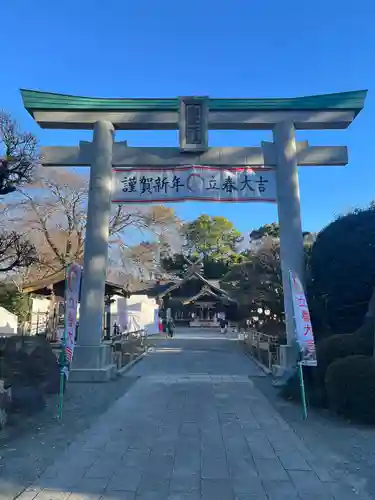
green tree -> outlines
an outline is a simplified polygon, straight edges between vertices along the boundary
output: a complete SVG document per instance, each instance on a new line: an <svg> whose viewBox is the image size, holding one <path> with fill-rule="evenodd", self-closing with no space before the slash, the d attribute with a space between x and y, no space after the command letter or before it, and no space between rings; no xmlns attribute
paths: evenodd
<svg viewBox="0 0 375 500"><path fill-rule="evenodd" d="M0 283L0 305L18 317L19 324L22 324L29 319L30 307L30 297L20 292L15 285L8 283Z"/></svg>
<svg viewBox="0 0 375 500"><path fill-rule="evenodd" d="M267 237L276 238L280 238L280 228L278 223L274 222L273 223L264 225L259 227L258 229L254 230L250 233L250 241L257 241ZM303 237L305 241L309 241L314 239L315 234L307 231L303 231Z"/></svg>
<svg viewBox="0 0 375 500"><path fill-rule="evenodd" d="M311 249L309 268L309 295L316 311L330 330L334 333L348 333L353 332L360 327L367 309L375 282L375 261L374 257L375 247L375 206L373 203L368 209L356 210L344 216L338 218L319 233Z"/></svg>
<svg viewBox="0 0 375 500"><path fill-rule="evenodd" d="M184 248L188 255L202 257L205 259L210 258L214 260L224 260L236 253L238 245L243 239L240 232L234 227L233 223L224 217L216 216L201 215L195 221L185 224L184 228L185 244Z"/></svg>
<svg viewBox="0 0 375 500"><path fill-rule="evenodd" d="M282 283L279 246L278 242L270 238L266 238L255 250L249 253L247 260L234 266L223 279L222 286L240 303L242 314L248 318L257 314L258 308L269 309L271 314L263 319L266 321L265 328L269 327L271 323L282 333L283 327L284 315Z"/></svg>
<svg viewBox="0 0 375 500"><path fill-rule="evenodd" d="M280 234L279 228L279 224L275 222L272 222L274 223L264 225L259 227L258 229L253 230L250 234L250 241L257 241L262 239L266 237L279 238Z"/></svg>

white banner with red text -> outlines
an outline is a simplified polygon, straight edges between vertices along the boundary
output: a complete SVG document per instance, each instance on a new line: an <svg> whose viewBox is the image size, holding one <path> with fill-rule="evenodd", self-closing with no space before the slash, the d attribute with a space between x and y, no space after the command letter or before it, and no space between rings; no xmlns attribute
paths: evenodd
<svg viewBox="0 0 375 500"><path fill-rule="evenodd" d="M317 366L316 350L308 304L302 284L298 276L294 272L290 270L289 273L292 292L293 306L295 321L295 329L296 339L300 349L301 357L300 361L302 365L313 366Z"/></svg>
<svg viewBox="0 0 375 500"><path fill-rule="evenodd" d="M65 355L65 366L62 368L67 378L69 374L69 367L72 361L75 343L75 339L77 320L77 314L80 291L82 272L81 266L72 262L67 268L66 282L65 299L65 323L63 341L63 347Z"/></svg>
<svg viewBox="0 0 375 500"><path fill-rule="evenodd" d="M157 167L140 167L124 169L117 168L113 169L112 184L112 203L118 204L133 203L143 203L178 202L192 200L198 201L233 202L257 201L262 202L276 202L276 188L275 169L266 167L247 168L241 167L220 167L194 165L169 168Z"/></svg>

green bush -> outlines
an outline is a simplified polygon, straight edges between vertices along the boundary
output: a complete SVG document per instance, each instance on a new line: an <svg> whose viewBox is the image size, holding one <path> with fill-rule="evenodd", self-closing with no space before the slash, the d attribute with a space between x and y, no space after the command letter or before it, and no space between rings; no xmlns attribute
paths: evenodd
<svg viewBox="0 0 375 500"><path fill-rule="evenodd" d="M350 334L335 335L322 340L318 342L316 347L318 364L315 371L315 382L317 386L324 387L325 377L328 367L335 361L339 359L354 355L362 355L371 356L373 351L373 331L368 332L358 331L356 333Z"/></svg>
<svg viewBox="0 0 375 500"><path fill-rule="evenodd" d="M317 343L317 359L318 363L317 367L304 367L304 373L306 393L310 404L317 407L327 407L327 398L325 384L325 378L328 367L334 362L340 359L355 355L360 355L371 356L373 351L374 336L373 333L373 320L367 322L365 321L363 325L357 332L350 334L335 335L322 340ZM280 395L284 398L289 400L300 401L300 391L298 374L294 374L281 390Z"/></svg>
<svg viewBox="0 0 375 500"><path fill-rule="evenodd" d="M336 361L329 366L326 373L325 381L329 407L339 414L358 423L375 424L375 359L369 356L357 355L344 358Z"/></svg>
<svg viewBox="0 0 375 500"><path fill-rule="evenodd" d="M303 366L305 391L308 404L314 407L326 407L326 396L324 387L318 386L315 382L315 375L316 367ZM279 395L289 401L301 402L301 395L300 378L297 369L296 372L290 377L285 385L281 387Z"/></svg>

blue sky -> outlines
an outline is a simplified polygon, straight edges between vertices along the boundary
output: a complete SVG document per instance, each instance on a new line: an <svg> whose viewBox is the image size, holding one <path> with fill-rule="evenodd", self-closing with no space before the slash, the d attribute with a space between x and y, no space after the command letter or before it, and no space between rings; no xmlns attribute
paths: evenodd
<svg viewBox="0 0 375 500"><path fill-rule="evenodd" d="M91 137L90 132L41 130L22 107L19 87L55 92L102 97L174 97L180 95L209 95L215 97L289 97L363 89L369 89L366 106L349 129L337 131L298 132L298 140L308 139L312 145L348 145L350 162L347 167L300 168L301 207L304 230L317 231L337 215L357 206L365 206L375 199L375 166L372 150L375 110L375 79L374 58L371 47L375 47L375 7L372 0L358 0L354 3L336 0L307 2L292 0L266 0L256 2L249 0L192 0L185 2L174 0L67 0L63 2L14 0L2 0L0 11L2 21L0 57L2 67L0 83L0 107L12 113L24 128L36 133L42 145L74 145ZM243 233L277 219L276 206L264 204L221 204L195 203L175 204L178 215L185 219L195 218L202 213L227 216ZM258 132L210 131L210 146L258 146L261 140L271 140L271 132ZM177 146L177 132L149 132L118 132L117 140L127 139L130 146Z"/></svg>

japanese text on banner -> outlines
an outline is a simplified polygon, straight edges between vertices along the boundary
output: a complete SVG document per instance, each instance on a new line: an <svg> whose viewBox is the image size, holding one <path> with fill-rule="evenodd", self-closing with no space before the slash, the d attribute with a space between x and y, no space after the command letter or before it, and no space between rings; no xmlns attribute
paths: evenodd
<svg viewBox="0 0 375 500"><path fill-rule="evenodd" d="M261 201L276 202L276 194L275 171L270 168L232 168L201 166L187 166L171 168L137 168L125 170L119 169L114 169L113 176L112 203L130 203L195 200L240 202L245 201Z"/></svg>
<svg viewBox="0 0 375 500"><path fill-rule="evenodd" d="M296 339L300 349L301 355L301 364L311 366L317 366L317 362L315 344L312 327L307 301L302 285L298 276L294 272L290 271L289 273L292 292L294 316L295 317L296 335Z"/></svg>

